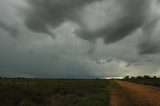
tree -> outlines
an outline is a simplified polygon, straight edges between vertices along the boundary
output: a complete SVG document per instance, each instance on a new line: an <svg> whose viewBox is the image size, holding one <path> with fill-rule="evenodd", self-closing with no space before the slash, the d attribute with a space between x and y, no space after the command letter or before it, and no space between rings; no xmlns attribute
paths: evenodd
<svg viewBox="0 0 160 106"><path fill-rule="evenodd" d="M144 75L144 79L151 79L151 77L147 75Z"/></svg>
<svg viewBox="0 0 160 106"><path fill-rule="evenodd" d="M152 77L155 79L157 79L157 77L155 76Z"/></svg>
<svg viewBox="0 0 160 106"><path fill-rule="evenodd" d="M132 76L130 79L135 79L137 78Z"/></svg>
<svg viewBox="0 0 160 106"><path fill-rule="evenodd" d="M131 78L129 76L125 76L125 77L123 78L127 80Z"/></svg>
<svg viewBox="0 0 160 106"><path fill-rule="evenodd" d="M136 79L143 79L143 77L141 76L137 76Z"/></svg>

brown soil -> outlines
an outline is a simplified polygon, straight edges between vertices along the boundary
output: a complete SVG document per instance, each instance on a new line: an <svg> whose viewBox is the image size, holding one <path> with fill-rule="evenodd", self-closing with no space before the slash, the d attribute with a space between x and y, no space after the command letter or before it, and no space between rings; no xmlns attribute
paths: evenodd
<svg viewBox="0 0 160 106"><path fill-rule="evenodd" d="M111 90L111 106L129 106L126 100L127 100L119 89L113 88Z"/></svg>
<svg viewBox="0 0 160 106"><path fill-rule="evenodd" d="M138 102L139 106L149 106L147 105L156 106L160 106L160 88L158 88L151 86L139 84L129 82L123 81L121 81L117 80L116 82L125 89L130 92L131 92L131 95L134 95L137 102ZM119 102L119 100L117 99L116 100L114 96L112 97L110 97L114 100ZM120 98L122 99L121 96L117 96L117 98ZM117 105L118 106L124 106L122 105ZM112 106L116 106L116 105L112 105Z"/></svg>

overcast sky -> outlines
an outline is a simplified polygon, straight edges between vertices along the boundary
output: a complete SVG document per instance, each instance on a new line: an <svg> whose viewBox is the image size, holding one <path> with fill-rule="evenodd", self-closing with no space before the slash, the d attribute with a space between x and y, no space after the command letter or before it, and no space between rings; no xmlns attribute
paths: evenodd
<svg viewBox="0 0 160 106"><path fill-rule="evenodd" d="M148 74L149 75L155 75L160 76L160 19L160 0L0 0L0 76L15 77L29 77L52 78L93 78L116 77L121 77L127 75L131 76Z"/></svg>

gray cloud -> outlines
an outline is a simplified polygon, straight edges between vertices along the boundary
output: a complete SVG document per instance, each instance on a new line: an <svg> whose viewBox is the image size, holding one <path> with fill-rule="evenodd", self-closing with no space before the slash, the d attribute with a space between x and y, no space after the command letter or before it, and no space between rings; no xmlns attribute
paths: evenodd
<svg viewBox="0 0 160 106"><path fill-rule="evenodd" d="M113 16L113 23L110 24L105 26L105 27L97 31L89 31L85 29L82 29L77 32L78 36L84 39L91 41L100 37L104 39L105 43L112 43L120 40L129 35L134 31L139 28L143 26L146 19L149 13L150 5L150 1L148 0L136 0L132 1L126 0L115 0L117 4L115 5L120 6L121 11L120 15L115 19ZM113 7L111 8L115 8L117 7Z"/></svg>
<svg viewBox="0 0 160 106"><path fill-rule="evenodd" d="M155 0L65 0L12 0L0 0L0 69L0 73L7 76L19 77L19 76L51 78L91 78L100 77L98 78L106 77L132 75L150 74L155 75L159 73L160 59L159 34L160 22L158 25L160 7L153 7L152 2ZM18 35L18 40L12 39L12 37ZM45 34L51 35L49 37ZM148 54L155 54L153 55L146 55Z"/></svg>
<svg viewBox="0 0 160 106"><path fill-rule="evenodd" d="M56 28L63 23L68 20L75 22L80 25L80 28L75 31L78 37L83 38L81 39L87 40L93 43L95 43L96 39L98 38L102 38L106 44L113 43L118 41L121 40L127 36L131 35L136 29L141 28L142 28L146 37L151 34L154 27L158 21L159 17L157 18L156 16L151 19L148 18L152 15L150 12L151 8L152 0L136 0L132 1L128 0L113 0L115 1L107 0L70 0L63 2L65 1L57 0L27 0L29 4L30 4L32 8L31 9L26 15L26 26L30 29L35 32L40 32L45 33L49 35L52 35L52 37L56 37L54 33L50 31L48 27L51 26L52 28ZM112 23L104 25L105 26L97 30L89 30L81 15L82 7L89 5L95 1L100 2L103 2L107 4L109 2L113 2L114 6L110 8L112 10L118 7L119 7L119 12L116 18L114 17L109 17L108 15L104 18L112 18ZM147 52L149 48L150 48L154 46L155 49L155 44L151 45L147 44L145 50L143 51ZM89 51L90 55L94 50L92 47ZM143 49L140 46L145 44L143 44L144 43L140 44L139 49ZM112 14L117 14L114 10ZM143 52L139 54L145 54ZM153 50L153 54L154 52L156 50ZM93 16L94 18L94 13ZM107 14L107 10L106 13Z"/></svg>
<svg viewBox="0 0 160 106"><path fill-rule="evenodd" d="M15 38L18 37L18 31L15 27L7 25L8 24L2 21L0 21L0 27L9 33L10 36Z"/></svg>
<svg viewBox="0 0 160 106"><path fill-rule="evenodd" d="M153 41L149 39L148 41L144 41L142 42L138 45L139 49L139 53L140 55L151 54L156 54L160 52L160 45L159 47L160 43L160 42L154 41Z"/></svg>
<svg viewBox="0 0 160 106"><path fill-rule="evenodd" d="M91 42L95 41L98 38L102 38L106 44L113 43L118 41L121 40L127 36L131 35L136 29L141 28L143 32L144 36L144 37L138 46L139 54L152 54L159 53L160 51L159 43L156 41L150 41L150 39L157 24L159 20L159 14L157 17L157 14L153 14L153 9L151 12L152 7L151 6L156 4L151 4L155 1L149 0L140 0L142 1L136 0L132 1L126 0L116 0L117 6L120 5L121 12L119 16L118 14L118 18L114 19L112 23L96 31L86 30L87 28L85 27L81 29L76 31L76 34L81 38L87 40ZM144 39L148 39L147 41Z"/></svg>
<svg viewBox="0 0 160 106"><path fill-rule="evenodd" d="M102 65L100 64L104 64L109 63L113 61L113 59L95 59L95 61L96 63Z"/></svg>
<svg viewBox="0 0 160 106"><path fill-rule="evenodd" d="M58 27L60 25L67 20L77 21L79 20L78 17L77 13L79 9L83 6L87 4L96 1L94 0L69 0L65 1L61 0L27 0L31 6L32 10L28 12L26 19L26 22L25 22L28 28L32 30L32 31L45 33L47 34L51 34L51 32L49 31L47 26L50 26L54 28Z"/></svg>
<svg viewBox="0 0 160 106"><path fill-rule="evenodd" d="M108 62L105 60L96 60L96 63L99 64L106 64Z"/></svg>
<svg viewBox="0 0 160 106"><path fill-rule="evenodd" d="M147 21L143 28L143 37L139 43L138 46L138 51L139 49L138 53L141 55L150 54L155 54L160 52L160 48L159 46L160 42L159 40L154 38L153 35L154 35L154 31L156 27L160 17L154 16L152 20L151 18L151 22L149 22Z"/></svg>

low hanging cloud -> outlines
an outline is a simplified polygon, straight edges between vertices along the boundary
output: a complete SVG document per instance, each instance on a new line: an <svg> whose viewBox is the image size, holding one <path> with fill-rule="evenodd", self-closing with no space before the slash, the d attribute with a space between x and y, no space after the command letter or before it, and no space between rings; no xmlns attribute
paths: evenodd
<svg viewBox="0 0 160 106"><path fill-rule="evenodd" d="M145 20L146 20L149 13L148 11L150 10L150 1L148 0L136 0L132 1L126 0L115 0L112 2L115 2L114 6L120 7L119 8L118 14L115 19L115 17L109 17L112 22L108 24L102 28L96 31L85 30L88 28L82 28L81 30L77 31L78 36L84 39L91 41L100 37L101 38L103 38L106 44L115 42L120 40L131 34L132 32L141 27L145 24ZM117 11L113 11L114 12L109 14L113 15L116 14ZM111 11L115 9L117 7L111 7L110 9ZM109 0L108 0L104 2L107 3L107 1L111 1ZM107 19L108 17L106 16L105 18Z"/></svg>
<svg viewBox="0 0 160 106"><path fill-rule="evenodd" d="M10 3L8 3L8 0L3 1L5 0L0 0L0 11L1 9L0 14L0 29L1 29L7 32L8 34L9 35L14 38L16 38L18 35L18 31L16 27L15 28L15 24L12 23L14 22L9 22L8 19L9 21L9 17L10 19L13 18L10 13L14 12L13 13L13 15L15 11L13 11L13 9Z"/></svg>
<svg viewBox="0 0 160 106"><path fill-rule="evenodd" d="M96 63L102 65L100 64L104 64L109 63L113 61L113 59L95 59L95 61Z"/></svg>
<svg viewBox="0 0 160 106"><path fill-rule="evenodd" d="M111 17L110 17L106 15L106 20L108 18L112 18L108 20L112 22L108 24L108 23L103 27L97 30L87 30L87 27L83 27L83 28L77 30L76 33L80 38L87 40L91 42L95 41L98 38L102 38L106 44L114 43L123 39L128 36L129 36L138 29L142 29L144 38L139 42L138 49L138 54L142 55L149 54L155 54L160 52L159 43L160 45L159 41L154 40L150 40L152 39L153 32L160 18L160 8L159 4L157 0L140 0L142 1L136 0L132 1L126 0L114 0L112 4L114 4L113 7L109 8L111 12L109 15L111 15ZM109 0L107 0L103 3L108 3ZM118 12L113 9L118 8ZM106 14L107 14L108 11L106 9ZM103 23L105 23L104 20ZM114 15L117 14L119 15Z"/></svg>
<svg viewBox="0 0 160 106"><path fill-rule="evenodd" d="M7 24L2 21L0 21L0 28L1 28L9 33L9 35L13 37L14 38L18 37L18 31L15 27L7 25Z"/></svg>
<svg viewBox="0 0 160 106"><path fill-rule="evenodd" d="M27 0L31 7L31 9L27 11L26 18L25 25L31 30L35 32L38 32L45 33L52 36L54 39L55 35L49 29L48 27L56 28L68 20L76 23L80 26L79 29L76 29L75 32L77 36L85 40L89 41L93 43L95 42L97 38L102 38L106 44L108 44L116 42L121 40L130 35L135 31L140 28L144 31L145 35L150 35L154 27L158 21L159 19L156 12L155 13L151 12L156 10L152 10L153 6L153 5L158 4L158 0L136 0L132 1L128 0L69 0L65 1L59 0ZM96 21L100 23L101 20L94 19L87 19L87 17L99 17L97 18L103 17L104 19L103 23L103 27L93 29L88 27L89 25L87 24L93 23ZM89 7L88 8L99 10L96 12L102 12L103 10L104 17L103 15L97 16L91 12L89 11L88 15L84 16L82 15L86 13L85 8ZM105 8L101 8L96 4L100 3L104 4ZM153 44L147 46L146 48L150 48ZM86 23L86 19L90 21L90 23L87 22ZM140 45L137 49L141 49ZM91 52L94 51L91 48ZM143 51L142 53L139 54L143 54ZM139 44L142 45L144 44Z"/></svg>
<svg viewBox="0 0 160 106"><path fill-rule="evenodd" d="M138 45L139 49L139 53L140 55L151 54L156 54L160 52L160 45L159 47L160 42L154 41L153 41L149 39L148 41L144 41L142 42Z"/></svg>
<svg viewBox="0 0 160 106"><path fill-rule="evenodd" d="M48 26L52 26L50 27L55 28L62 24L67 20L78 21L78 15L77 13L80 8L89 3L96 1L97 0L66 0L68 1L60 0L27 0L28 2L31 6L31 10L28 11L28 14L26 14L26 26L30 29L35 32L40 32L45 33L50 35L51 33L48 28Z"/></svg>
<svg viewBox="0 0 160 106"><path fill-rule="evenodd" d="M160 72L158 71L160 64L160 46L159 48L160 40L160 23L159 19L160 15L160 5L159 0L0 0L0 71L3 75L16 76L24 76L49 78L102 78L106 77L130 75L153 74L155 75Z"/></svg>

